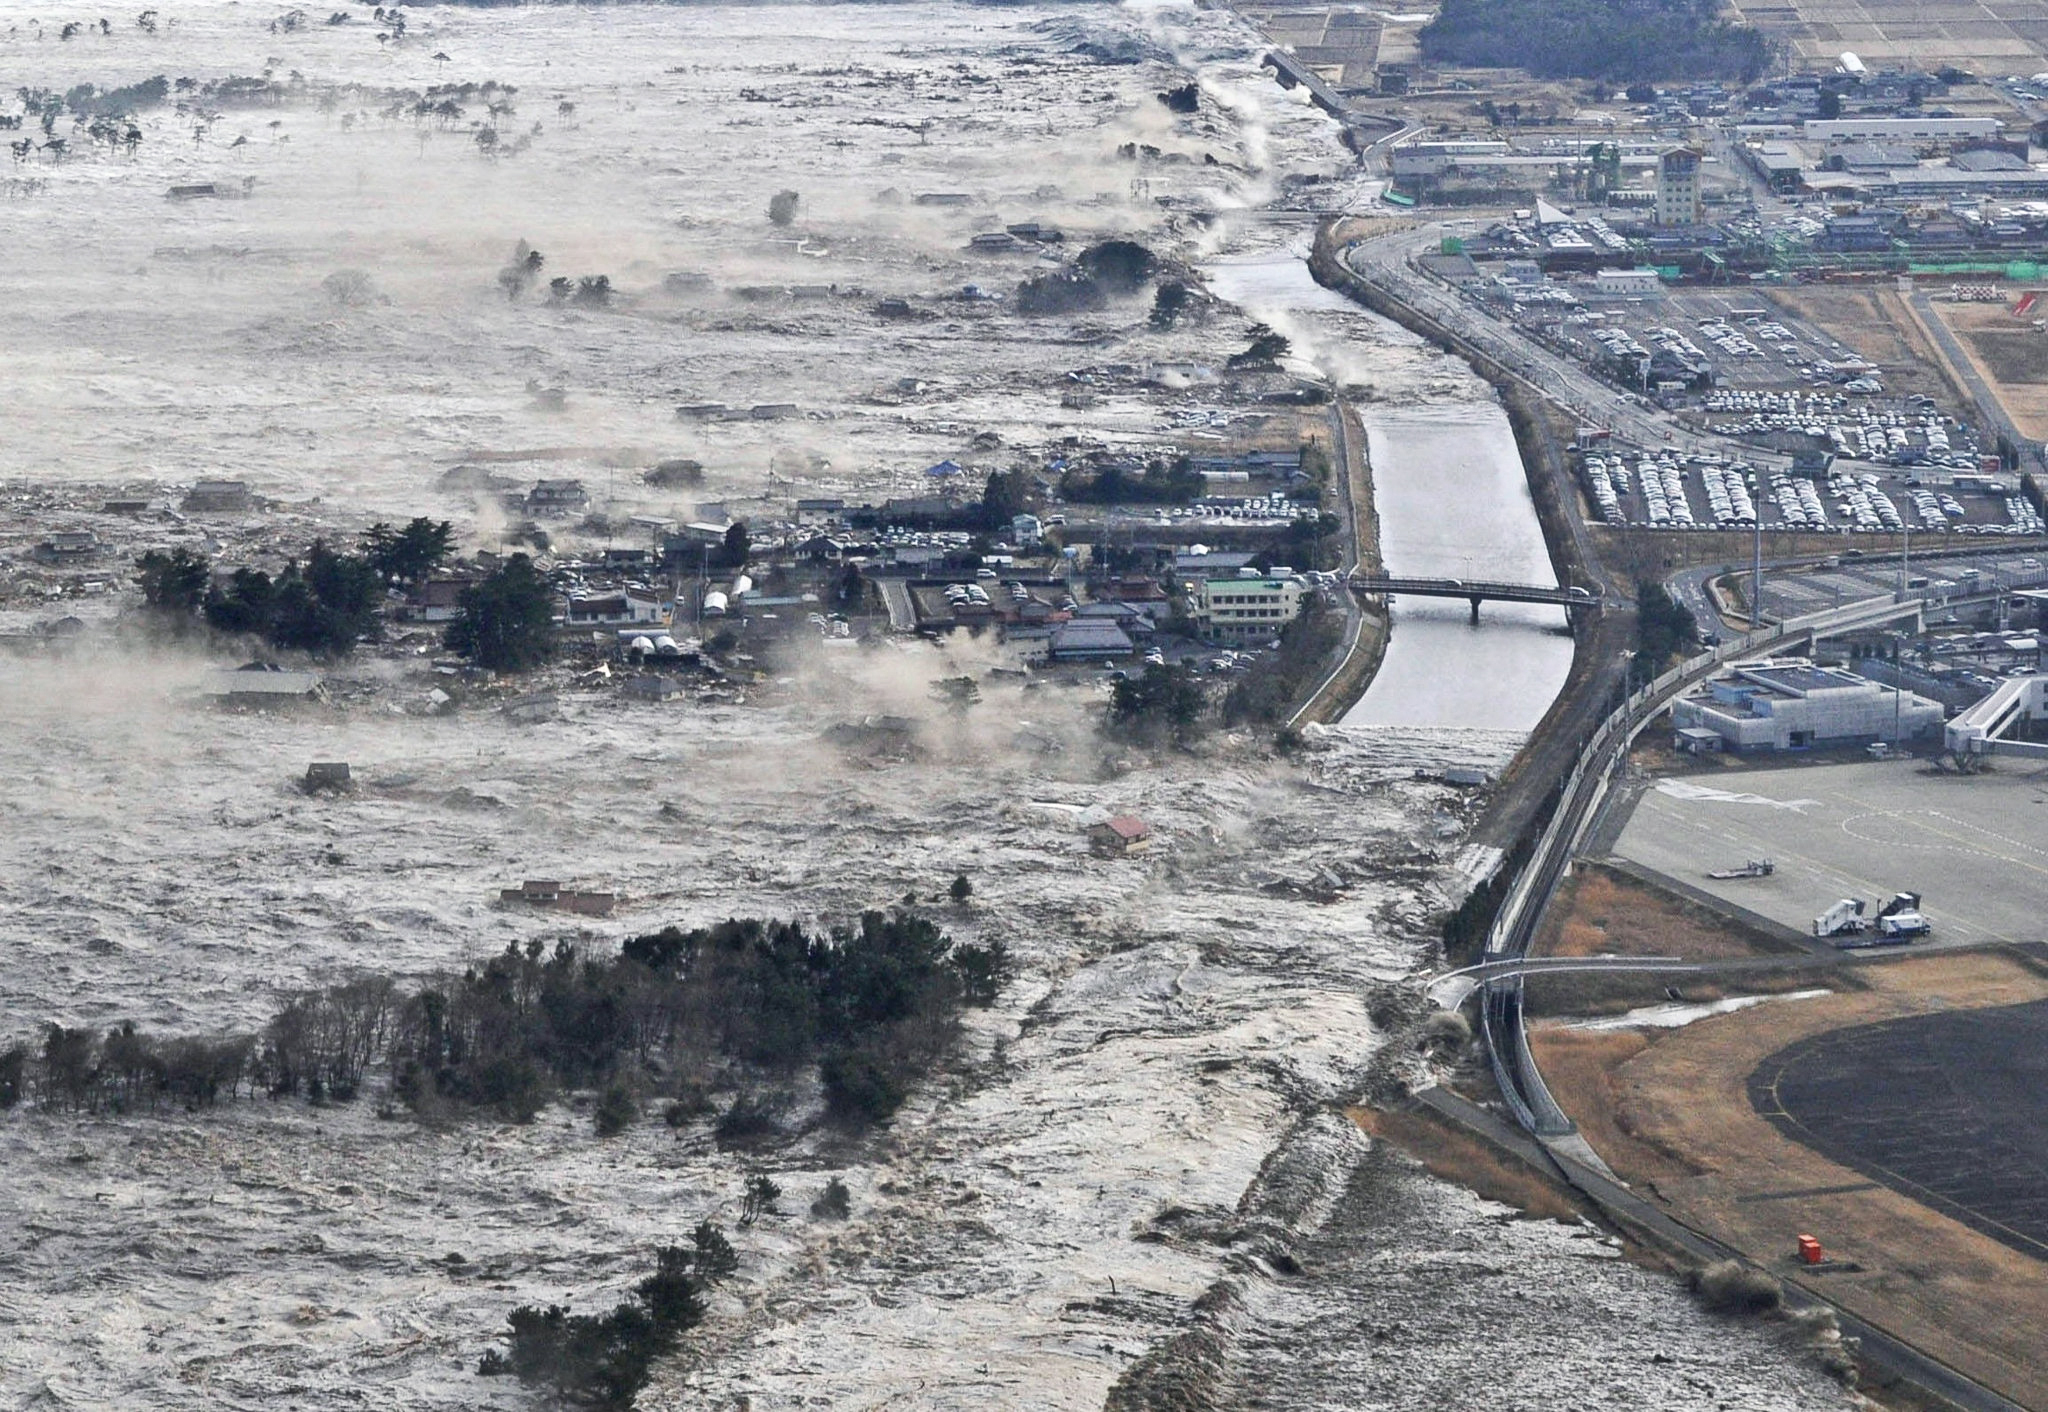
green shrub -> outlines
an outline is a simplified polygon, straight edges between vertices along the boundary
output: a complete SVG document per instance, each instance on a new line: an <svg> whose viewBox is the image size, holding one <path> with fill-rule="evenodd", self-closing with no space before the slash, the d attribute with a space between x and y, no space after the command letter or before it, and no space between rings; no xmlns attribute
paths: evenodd
<svg viewBox="0 0 2048 1412"><path fill-rule="evenodd" d="M901 1104L906 1095L903 1087L886 1063L872 1053L848 1050L828 1057L821 1066L828 1112L834 1119L851 1126L863 1126L888 1119Z"/></svg>
<svg viewBox="0 0 2048 1412"><path fill-rule="evenodd" d="M835 1175L829 1179L818 1198L811 1204L810 1213L814 1219L846 1220L851 1214L850 1191L842 1179Z"/></svg>
<svg viewBox="0 0 2048 1412"><path fill-rule="evenodd" d="M622 1133L637 1120L640 1105L630 1090L622 1084L613 1084L604 1090L594 1110L593 1118L596 1134L601 1137L611 1137Z"/></svg>

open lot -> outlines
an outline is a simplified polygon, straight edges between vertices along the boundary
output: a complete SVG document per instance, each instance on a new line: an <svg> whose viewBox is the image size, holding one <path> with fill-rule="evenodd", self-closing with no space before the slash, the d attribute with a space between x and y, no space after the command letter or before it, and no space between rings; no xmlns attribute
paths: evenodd
<svg viewBox="0 0 2048 1412"><path fill-rule="evenodd" d="M1999 1016L2048 1004L2048 981L2036 966L2010 955L1981 954L1909 957L1855 971L1864 986L1821 996L1777 999L1673 1029L1620 1033L1551 1026L1532 1032L1532 1044L1554 1092L1610 1166L1688 1223L1741 1249L1780 1276L1811 1288L2026 1406L2048 1402L2048 1372L2038 1331L2048 1307L2048 1265L1949 1214L1787 1135L1750 1102L1750 1076L1792 1047L1825 1036L1945 1018L1957 1027L1988 1023L1968 1057L1970 1074L1986 1073L1980 1129L1994 1141L2025 1147L2032 1131L1993 1099L2027 1083L2027 1058L1997 1044ZM1897 1107L1881 1094L1897 1071L1874 1069L1836 1095L1844 1125L1868 1126L1877 1141ZM1929 1133L1961 1108L1959 1076L1912 1120ZM1793 1259L1799 1234L1817 1235L1836 1264L1810 1271ZM2005 1166L2019 1194L2036 1199L2045 1181L2038 1163Z"/></svg>
<svg viewBox="0 0 2048 1412"><path fill-rule="evenodd" d="M1928 396L1949 407L1966 405L1965 394L1945 377L1940 358L1895 291L1871 286L1847 285L1779 285L1764 297L1787 327L1808 327L1821 331L1831 346L1836 342L1876 366L1887 393L1896 396Z"/></svg>
<svg viewBox="0 0 2048 1412"><path fill-rule="evenodd" d="M1898 891L1922 892L1934 932L1921 946L1943 947L2000 941L2037 942L2048 938L2048 770L2003 760L1987 774L1965 777L1935 774L1924 764L1908 760L1788 768L1728 770L1663 778L1643 795L1612 851L1618 856L1804 934L1815 916L1840 897L1885 898ZM1705 872L1762 857L1774 859L1776 871L1771 877L1716 882Z"/></svg>
<svg viewBox="0 0 2048 1412"><path fill-rule="evenodd" d="M1975 367L2021 433L2037 439L2048 438L2048 330L2035 326L2039 315L2016 319L2005 303L1958 303L1936 300L1928 306L1956 334ZM2016 302L2024 291L2015 287L2009 292Z"/></svg>

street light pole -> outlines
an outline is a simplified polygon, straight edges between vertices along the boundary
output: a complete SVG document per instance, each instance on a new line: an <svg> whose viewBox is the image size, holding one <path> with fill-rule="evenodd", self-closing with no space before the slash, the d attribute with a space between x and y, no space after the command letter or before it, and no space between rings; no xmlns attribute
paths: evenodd
<svg viewBox="0 0 2048 1412"><path fill-rule="evenodd" d="M1751 619L1751 629L1753 633L1761 630L1763 623L1763 585L1761 563L1761 515L1755 517L1754 530Z"/></svg>

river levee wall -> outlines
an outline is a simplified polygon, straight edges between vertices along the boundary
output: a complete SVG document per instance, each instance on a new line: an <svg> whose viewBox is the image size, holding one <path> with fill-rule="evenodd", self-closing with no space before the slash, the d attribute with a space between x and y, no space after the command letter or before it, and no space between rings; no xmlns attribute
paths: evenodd
<svg viewBox="0 0 2048 1412"><path fill-rule="evenodd" d="M1634 635L1633 600L1606 591L1606 577L1574 507L1575 494L1562 431L1569 419L1494 358L1388 291L1359 277L1342 261L1336 218L1319 223L1308 262L1317 283L1341 293L1467 363L1500 396L1522 460L1532 500L1558 582L1594 588L1599 605L1594 612L1576 615L1574 661L1566 682L1502 781L1473 836L1473 842L1511 853L1515 842L1542 825L1546 802L1571 769L1581 743L1611 707L1626 670L1626 651Z"/></svg>

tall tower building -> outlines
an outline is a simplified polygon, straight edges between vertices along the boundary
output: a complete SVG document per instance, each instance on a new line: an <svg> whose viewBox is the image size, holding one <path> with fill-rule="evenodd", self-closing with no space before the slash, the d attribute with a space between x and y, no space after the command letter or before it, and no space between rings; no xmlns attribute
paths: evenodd
<svg viewBox="0 0 2048 1412"><path fill-rule="evenodd" d="M1655 202L1655 223L1659 226L1688 226L1701 222L1701 201L1699 175L1701 155L1696 149L1676 148L1660 153Z"/></svg>

